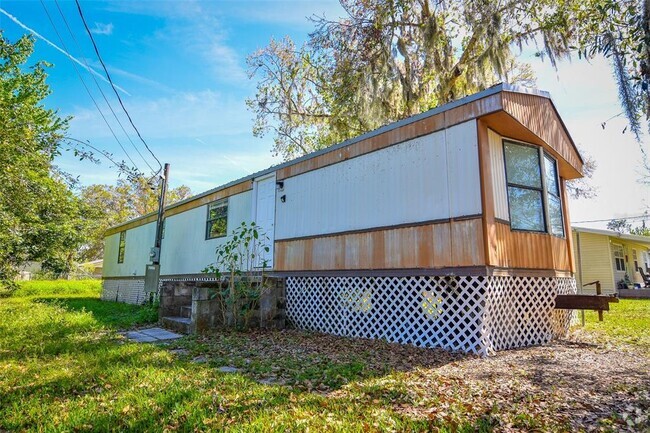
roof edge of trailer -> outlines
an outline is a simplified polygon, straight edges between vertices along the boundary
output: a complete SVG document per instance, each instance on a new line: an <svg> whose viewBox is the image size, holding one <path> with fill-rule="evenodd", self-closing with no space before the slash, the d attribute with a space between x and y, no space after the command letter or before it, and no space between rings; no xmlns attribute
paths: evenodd
<svg viewBox="0 0 650 433"><path fill-rule="evenodd" d="M500 83L482 91L453 101L398 121L393 122L358 136L319 150L310 153L289 161L281 163L232 181L203 192L165 207L168 210L199 199L238 184L258 178L279 170L299 163L376 136L461 106L501 92L509 92L533 95L548 99L551 103L557 116L559 116L549 93L542 90L518 86L506 83ZM121 227L149 218L157 214L156 211L107 228L107 232L114 232ZM569 135L569 138L574 146L573 141ZM562 122L562 126L566 129L566 126Z"/></svg>

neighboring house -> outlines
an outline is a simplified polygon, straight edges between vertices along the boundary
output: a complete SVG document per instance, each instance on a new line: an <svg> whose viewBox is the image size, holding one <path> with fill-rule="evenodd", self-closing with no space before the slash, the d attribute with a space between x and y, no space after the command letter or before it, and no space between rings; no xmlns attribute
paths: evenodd
<svg viewBox="0 0 650 433"><path fill-rule="evenodd" d="M30 280L34 278L38 274L42 271L42 262L28 261L21 265L18 269L19 273L16 279L19 280Z"/></svg>
<svg viewBox="0 0 650 433"><path fill-rule="evenodd" d="M644 287L642 276L638 269L642 268L646 274L650 273L650 237L619 233L614 231L579 227L572 227L577 287L585 293L594 292L595 286L581 286L597 280L600 281L603 292L608 294L615 293L619 282L625 279L626 273L631 283Z"/></svg>
<svg viewBox="0 0 650 433"><path fill-rule="evenodd" d="M503 84L386 126L347 141L232 182L167 207L160 271L162 280L210 279L200 271L214 260L215 247L223 243L241 221L254 221L267 232L273 245L268 258L272 274L285 278L287 318L297 327L344 335L377 338L429 347L433 346L480 353L544 342L567 331L570 313L553 310L555 295L575 292L574 266L564 181L581 177L583 161L547 93ZM107 230L104 261L104 298L140 303L146 297L143 291L144 271L154 239L156 215L150 214Z"/></svg>
<svg viewBox="0 0 650 433"><path fill-rule="evenodd" d="M79 264L77 266L79 272L89 277L94 278L101 278L103 273L103 259L99 259L97 260L91 261Z"/></svg>

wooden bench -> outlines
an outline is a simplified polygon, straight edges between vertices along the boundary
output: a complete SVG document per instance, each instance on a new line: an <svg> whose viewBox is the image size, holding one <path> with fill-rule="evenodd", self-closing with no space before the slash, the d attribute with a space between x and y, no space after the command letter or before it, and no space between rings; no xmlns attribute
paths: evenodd
<svg viewBox="0 0 650 433"><path fill-rule="evenodd" d="M609 303L618 303L620 299L615 295L602 295L600 280L583 285L586 286L596 285L596 295L571 294L569 295L557 295L555 299L555 309L568 309L591 310L598 311L599 321L603 321L603 311L609 311Z"/></svg>

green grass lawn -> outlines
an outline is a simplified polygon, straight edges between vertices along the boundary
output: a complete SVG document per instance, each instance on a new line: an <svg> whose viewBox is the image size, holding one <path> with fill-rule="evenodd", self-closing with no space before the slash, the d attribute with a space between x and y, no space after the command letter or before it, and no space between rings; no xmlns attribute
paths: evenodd
<svg viewBox="0 0 650 433"><path fill-rule="evenodd" d="M604 313L604 318L603 322L599 322L597 312L589 311L585 312L585 329L601 336L601 339L616 343L621 343L633 346L650 355L650 299L622 299L617 303L610 303L611 310Z"/></svg>
<svg viewBox="0 0 650 433"><path fill-rule="evenodd" d="M0 431L303 431L365 432L370 431L490 431L494 428L534 429L543 426L544 431L567 431L567 426L555 416L554 405L539 406L539 399L519 398L505 404L490 403L491 393L455 376L443 376L436 368L457 365L473 357L376 341L356 340L294 331L238 333L223 332L201 337L186 337L167 346L126 342L116 331L156 321L153 308L99 301L99 282L28 282L11 296L0 300ZM616 325L618 309L605 316L615 338L625 333ZM239 367L239 373L220 373L221 365ZM619 305L627 311L638 304L625 302ZM518 392L516 384L502 389Z"/></svg>

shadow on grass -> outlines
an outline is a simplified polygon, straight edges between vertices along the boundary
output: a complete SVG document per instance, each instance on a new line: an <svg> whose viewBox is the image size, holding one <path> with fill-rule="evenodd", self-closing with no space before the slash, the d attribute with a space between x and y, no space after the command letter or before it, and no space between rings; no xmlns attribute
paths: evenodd
<svg viewBox="0 0 650 433"><path fill-rule="evenodd" d="M304 419L314 419L318 430L328 426L328 422L319 419L324 411L346 422L351 430L360 431L377 422L377 411L390 409L390 400L399 399L393 388L388 390L358 388L354 397L332 397L327 393L285 386L271 386L260 384L254 376L244 373L227 374L218 372L213 363L197 364L187 359L174 359L168 351L151 344L117 344L105 339L96 346L78 350L74 355L75 362L65 366L68 372L59 374L55 367L50 376L15 387L0 398L0 407L10 408L13 401L25 402L15 410L21 413L6 413L0 417L0 427L19 430L25 429L46 430L52 429L106 431L160 431L164 428L185 431L221 431L225 429L260 431L304 430ZM359 370L331 369L333 365L346 366L346 360L329 359L326 352L333 348L324 346L322 354L315 354L300 342L295 342L289 351L306 351L298 360L306 370L316 373L304 360L321 361L316 367L328 369L348 376L330 391L338 389L345 383L380 377L388 372L372 367ZM427 421L410 419L407 415L391 412L392 422L404 423L399 431L423 431L430 427ZM437 361L429 354L427 362L415 358L399 369L405 371L423 364L442 364L456 358L446 357ZM343 347L365 353L368 349L366 340L345 341ZM288 354L281 350L277 358L267 360L282 366L293 360L281 359ZM396 361L385 353L376 353L378 362ZM55 425L61 411L66 411L65 424ZM67 362L62 359L53 359L54 367ZM315 382L325 371L311 378ZM35 416L34 407L43 415ZM414 352L409 347L405 354ZM33 364L29 368L41 368Z"/></svg>
<svg viewBox="0 0 650 433"><path fill-rule="evenodd" d="M149 324L157 322L158 318L158 312L157 307L148 305L134 305L109 301L105 301L90 297L70 298L39 298L34 301L49 304L54 304L72 312L85 312L90 313L95 320L103 326L113 329L119 330L132 328L136 326Z"/></svg>
<svg viewBox="0 0 650 433"><path fill-rule="evenodd" d="M463 359L465 355L387 343L379 340L352 339L298 331L216 332L210 336L188 337L163 348L157 345L129 343L115 340L109 329L122 329L150 322L156 318L153 308L101 301L96 298L59 298L29 300L14 307L23 309L23 316L13 324L21 336L6 340L12 346L0 356L9 361L0 373L0 430L20 430L159 431L166 427L184 431L201 430L220 431L225 429L263 431L305 430L304 422L311 423L316 432L330 426L321 416L325 410L354 431L362 431L378 422L377 413L385 413L386 427L402 431L427 429L428 423L394 411L392 401L410 401L409 391L401 382L385 384L373 382L395 372L406 372L420 368L432 368ZM241 369L238 373L220 373L218 367L232 364ZM347 383L354 387L354 396L336 395ZM186 348L188 356L173 356L167 348ZM191 361L196 355L205 355L208 362L200 364ZM261 382L275 377L276 383Z"/></svg>

